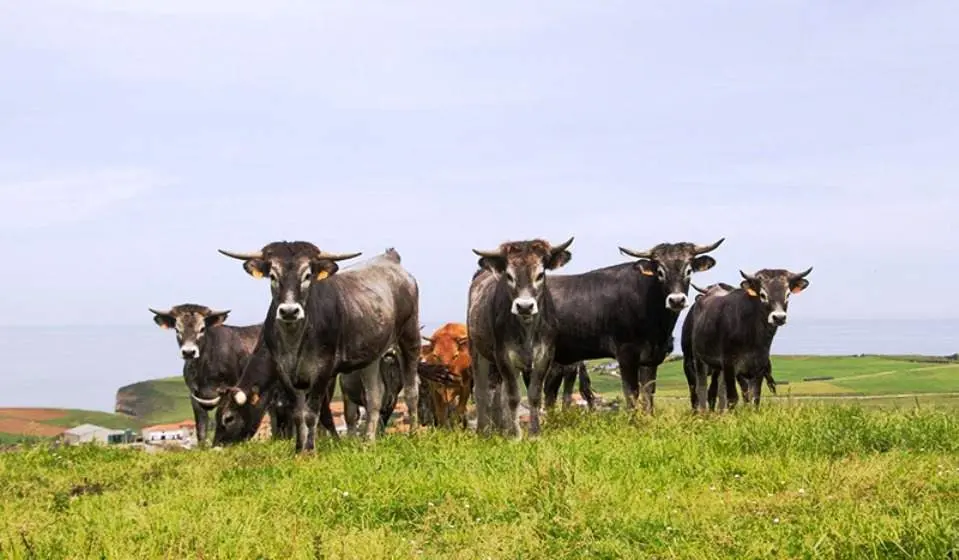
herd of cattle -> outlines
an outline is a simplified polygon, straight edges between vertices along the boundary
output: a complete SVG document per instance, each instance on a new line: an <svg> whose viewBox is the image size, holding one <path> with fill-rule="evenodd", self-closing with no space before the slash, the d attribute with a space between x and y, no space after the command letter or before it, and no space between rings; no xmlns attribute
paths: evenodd
<svg viewBox="0 0 959 560"><path fill-rule="evenodd" d="M680 312L687 306L690 286L699 292L682 327L681 346L693 410L737 405L740 385L744 399L758 404L763 380L775 391L768 352L775 333L786 321L789 296L806 289L811 268L801 273L766 268L743 276L739 288L721 282L703 289L691 284L691 274L711 269L717 263L709 254L721 244L663 243L643 252L619 247L632 261L574 274L552 274L570 261L572 238L556 247L541 239L505 242L494 250L472 250L480 258L469 288L466 323L447 323L428 337L421 332L418 284L392 248L357 266L340 269L338 262L358 257L360 253L330 254L305 241L273 242L252 253L219 252L240 261L249 276L269 279L272 297L263 324L239 327L224 324L229 313L187 303L162 311L151 309L156 325L175 330L200 442L206 441L210 411L214 411L214 446L251 439L268 411L274 438L295 438L297 452L313 450L317 425L337 439L331 404L338 378L348 433L357 434L360 406L366 410L365 436L373 440L392 415L402 392L412 432L424 425L466 427L466 408L471 394L476 404L476 431L521 437L519 378L526 386L530 412L529 433L539 433L541 406L553 407L562 384L564 405L569 405L576 380L590 407L594 404L584 360L610 357L618 361L626 407L652 412L658 366L673 352L673 332Z"/></svg>

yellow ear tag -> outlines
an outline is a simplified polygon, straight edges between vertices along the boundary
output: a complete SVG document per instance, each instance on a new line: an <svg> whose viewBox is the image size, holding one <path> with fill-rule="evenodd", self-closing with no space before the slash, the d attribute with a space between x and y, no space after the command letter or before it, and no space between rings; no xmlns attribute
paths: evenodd
<svg viewBox="0 0 959 560"><path fill-rule="evenodd" d="M322 280L328 277L329 273L325 270L322 270L315 275L315 279L318 281Z"/></svg>
<svg viewBox="0 0 959 560"><path fill-rule="evenodd" d="M747 294L753 297L757 297L759 295L758 294L754 289L750 288L746 288L746 290Z"/></svg>
<svg viewBox="0 0 959 560"><path fill-rule="evenodd" d="M640 268L640 272L644 275L649 276L655 276L655 272L642 268Z"/></svg>
<svg viewBox="0 0 959 560"><path fill-rule="evenodd" d="M253 277L257 279L264 277L262 271L258 268L254 267L250 267L248 270L249 274Z"/></svg>

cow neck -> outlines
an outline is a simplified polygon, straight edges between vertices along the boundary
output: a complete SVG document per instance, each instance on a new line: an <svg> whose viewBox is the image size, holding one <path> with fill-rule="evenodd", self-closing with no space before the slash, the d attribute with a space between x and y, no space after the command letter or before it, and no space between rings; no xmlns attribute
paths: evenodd
<svg viewBox="0 0 959 560"><path fill-rule="evenodd" d="M765 310L763 305L757 299L747 295L748 304L744 313L751 321L747 320L746 323L752 322L755 334L756 333L766 349L770 348L773 339L778 330L778 326L768 323L768 314Z"/></svg>
<svg viewBox="0 0 959 560"><path fill-rule="evenodd" d="M309 324L309 317L307 316L301 321L294 325L284 325L280 320L275 320L274 325L274 331L276 336L277 354L277 363L285 370L290 369L290 371L283 371L287 374L292 373L292 369L296 367L297 359L301 352L306 336Z"/></svg>
<svg viewBox="0 0 959 560"><path fill-rule="evenodd" d="M548 302L548 293L543 292L541 300L537 302L542 311L534 316L533 320L526 323L511 314L509 334L515 335L515 339L518 343L520 355L527 369L531 369L533 361L535 348L536 344L542 340L545 327L548 325L544 318L546 313L551 312L551 306Z"/></svg>

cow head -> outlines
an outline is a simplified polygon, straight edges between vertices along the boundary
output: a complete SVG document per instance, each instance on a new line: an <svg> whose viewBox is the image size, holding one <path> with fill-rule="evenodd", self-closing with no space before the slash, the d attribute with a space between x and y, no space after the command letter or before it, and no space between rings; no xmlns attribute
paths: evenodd
<svg viewBox="0 0 959 560"><path fill-rule="evenodd" d="M768 323L778 327L786 323L789 298L790 294L797 294L808 287L809 281L805 278L812 270L812 266L799 274L782 269L762 269L752 275L739 271L744 279L741 283L741 288L752 298L756 298L763 305L766 312Z"/></svg>
<svg viewBox="0 0 959 560"><path fill-rule="evenodd" d="M159 311L149 307L149 311L154 315L153 320L160 327L166 329L174 329L181 355L184 360L198 359L203 349L206 329L224 323L230 311L216 311L204 306L193 304L180 304L166 311Z"/></svg>
<svg viewBox="0 0 959 560"><path fill-rule="evenodd" d="M701 288L690 281L690 286L699 293L696 296L695 301L700 301L701 298L711 296L719 296L726 295L736 289L734 286L721 282L713 284L705 288Z"/></svg>
<svg viewBox="0 0 959 560"><path fill-rule="evenodd" d="M255 434L266 411L267 401L266 397L262 395L259 387L255 385L247 390L236 387L232 387L221 391L223 396L215 413L215 421L214 446L235 443L251 439Z"/></svg>
<svg viewBox="0 0 959 560"><path fill-rule="evenodd" d="M545 270L554 270L563 266L571 259L571 253L568 248L573 241L572 237L561 245L553 247L546 241L539 239L503 243L497 250L487 251L473 250L480 258L478 262L479 266L503 277L512 299L511 312L524 321L530 321L538 314L546 283Z"/></svg>
<svg viewBox="0 0 959 560"><path fill-rule="evenodd" d="M283 324L297 324L305 319L307 302L313 283L324 279L336 273L339 268L337 261L355 258L362 253L333 254L322 251L311 243L302 241L269 243L256 253L241 253L219 250L222 254L243 261L243 267L246 272L255 278L269 277L273 302L277 304L276 319Z"/></svg>
<svg viewBox="0 0 959 560"><path fill-rule="evenodd" d="M463 371L470 367L471 362L469 350L469 339L464 329L457 329L463 332L455 332L451 329L444 328L435 333L432 337L423 337L425 343L422 348L421 355L422 360L429 364L447 366L455 375L461 375Z"/></svg>
<svg viewBox="0 0 959 560"><path fill-rule="evenodd" d="M703 246L685 242L660 244L647 251L640 251L619 247L622 253L639 259L634 265L644 275L657 278L664 291L667 309L677 313L687 305L687 294L692 273L706 271L715 266L715 259L705 254L717 248L725 240L722 238L713 244Z"/></svg>

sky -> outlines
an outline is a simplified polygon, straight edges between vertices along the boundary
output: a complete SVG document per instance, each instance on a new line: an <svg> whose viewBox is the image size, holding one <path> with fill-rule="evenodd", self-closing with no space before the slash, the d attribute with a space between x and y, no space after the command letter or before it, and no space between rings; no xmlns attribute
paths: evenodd
<svg viewBox="0 0 959 560"><path fill-rule="evenodd" d="M575 235L571 261L561 272L574 273L627 260L617 246L645 249L663 241L726 242L713 253L718 266L695 277L695 283L739 282L739 269L814 267L807 292L791 302L791 314L818 319L959 318L959 301L937 285L959 272L953 227L959 202L959 4L952 2L637 2L376 1L143 0L0 0L0 237L8 265L0 280L0 325L150 325L149 307L162 308L189 301L231 311L231 324L261 322L269 300L268 283L253 279L215 249L255 250L274 240L306 239L332 252L363 251L363 259L395 246L420 285L422 322L464 321L468 283L477 261L470 248L491 248L508 239L542 237L557 243Z"/></svg>

